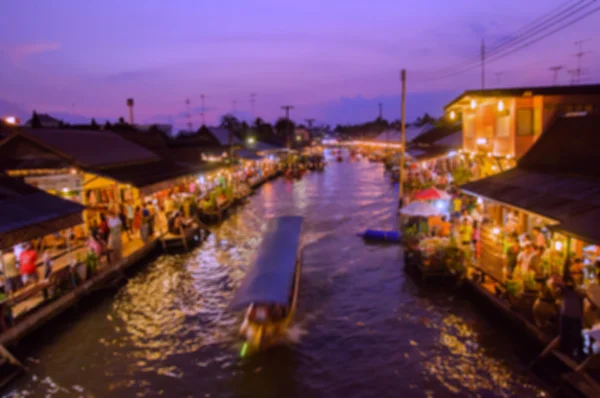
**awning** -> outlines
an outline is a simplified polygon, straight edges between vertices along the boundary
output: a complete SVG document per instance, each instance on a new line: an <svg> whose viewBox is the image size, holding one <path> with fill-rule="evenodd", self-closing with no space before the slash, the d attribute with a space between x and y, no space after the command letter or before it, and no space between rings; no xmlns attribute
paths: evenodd
<svg viewBox="0 0 600 398"><path fill-rule="evenodd" d="M410 148L408 148L407 153L411 156L418 161L425 161L442 157L446 157L453 149L443 146L433 146L421 146Z"/></svg>
<svg viewBox="0 0 600 398"><path fill-rule="evenodd" d="M300 237L303 217L295 216L284 216L270 220L261 244L258 249L247 275L238 289L230 306L232 310L241 310L254 303L287 305L293 285L300 246Z"/></svg>
<svg viewBox="0 0 600 398"><path fill-rule="evenodd" d="M235 152L235 155L241 158L246 160L250 160L259 161L264 159L265 158L259 155L254 151L245 149L240 149Z"/></svg>
<svg viewBox="0 0 600 398"><path fill-rule="evenodd" d="M141 190L144 195L146 195L168 188L173 185L168 182L178 178L194 175L201 172L205 164L201 163L196 167L192 167L166 159L162 159L154 162L135 164L90 171L92 173L107 177L124 184L129 184Z"/></svg>
<svg viewBox="0 0 600 398"><path fill-rule="evenodd" d="M54 232L77 225L82 223L82 212L86 207L76 203L47 193L30 186L19 180L8 177L4 174L0 174L0 249L5 249L22 242L41 237Z"/></svg>
<svg viewBox="0 0 600 398"><path fill-rule="evenodd" d="M600 223L600 183L597 179L588 177L547 173L515 168L487 178L468 183L460 187L464 192L482 197L557 221L560 229L579 236L590 242L600 242L600 229L595 227Z"/></svg>

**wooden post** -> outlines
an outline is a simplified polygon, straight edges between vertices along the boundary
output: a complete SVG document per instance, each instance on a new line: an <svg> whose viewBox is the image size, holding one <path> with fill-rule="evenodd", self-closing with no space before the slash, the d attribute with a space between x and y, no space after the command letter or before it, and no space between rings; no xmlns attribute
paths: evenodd
<svg viewBox="0 0 600 398"><path fill-rule="evenodd" d="M180 232L182 235L182 241L184 248L184 249L187 253L188 250L188 248L185 231L183 227L184 226L180 226Z"/></svg>
<svg viewBox="0 0 600 398"><path fill-rule="evenodd" d="M402 207L403 201L404 168L405 158L405 152L406 132L405 130L406 126L405 121L406 117L406 70L402 68L401 75L401 121L400 119L401 127L401 147L400 154L399 177L399 207Z"/></svg>

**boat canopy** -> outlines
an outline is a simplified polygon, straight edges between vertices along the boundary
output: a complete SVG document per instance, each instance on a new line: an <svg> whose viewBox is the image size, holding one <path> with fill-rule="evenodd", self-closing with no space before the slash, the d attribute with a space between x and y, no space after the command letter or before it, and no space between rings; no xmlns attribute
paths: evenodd
<svg viewBox="0 0 600 398"><path fill-rule="evenodd" d="M259 303L285 305L289 303L290 292L293 285L300 244L300 237L303 217L297 216L284 216L269 220L268 226L261 243L254 257L247 275L238 289L230 306L230 310L241 310L253 303Z"/></svg>

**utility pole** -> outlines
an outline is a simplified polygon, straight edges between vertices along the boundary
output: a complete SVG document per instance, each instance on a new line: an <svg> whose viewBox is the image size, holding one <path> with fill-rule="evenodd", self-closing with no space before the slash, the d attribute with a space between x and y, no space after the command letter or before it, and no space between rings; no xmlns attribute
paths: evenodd
<svg viewBox="0 0 600 398"><path fill-rule="evenodd" d="M380 120L383 119L383 106L381 102L379 103L378 104L378 108L379 112L378 117Z"/></svg>
<svg viewBox="0 0 600 398"><path fill-rule="evenodd" d="M401 127L401 149L400 154L399 177L399 208L401 208L403 203L403 195L404 173L405 153L406 131L406 123L405 125L406 115L406 70L402 68L401 75L401 121L400 119Z"/></svg>
<svg viewBox="0 0 600 398"><path fill-rule="evenodd" d="M255 101L256 93L251 93L250 96L251 114L251 116L254 120L255 118Z"/></svg>
<svg viewBox="0 0 600 398"><path fill-rule="evenodd" d="M315 122L315 119L313 118L307 118L303 120L307 121L306 122L309 130L311 130L314 122Z"/></svg>
<svg viewBox="0 0 600 398"><path fill-rule="evenodd" d="M577 58L577 67L575 70L575 84L579 84L581 80L581 76L583 72L582 69L582 59L584 55L588 53L587 51L582 51L582 49L583 43L587 40L579 40L575 42L575 44L578 48L578 52L574 54Z"/></svg>
<svg viewBox="0 0 600 398"><path fill-rule="evenodd" d="M191 132L193 131L192 126L191 116L190 107L190 100L188 97L185 102L186 104L188 124L188 131Z"/></svg>
<svg viewBox="0 0 600 398"><path fill-rule="evenodd" d="M126 101L126 103L129 109L129 116L130 124L133 125L134 123L133 109L134 105L134 99L132 98L128 98Z"/></svg>
<svg viewBox="0 0 600 398"><path fill-rule="evenodd" d="M575 69L568 69L567 72L571 77L571 79L570 84L573 85L576 83L577 70Z"/></svg>
<svg viewBox="0 0 600 398"><path fill-rule="evenodd" d="M553 85L557 85L558 77L558 72L564 68L565 67L561 65L557 65L549 68L550 71L553 72Z"/></svg>
<svg viewBox="0 0 600 398"><path fill-rule="evenodd" d="M290 105L285 105L280 107L285 111L285 117L288 122L288 131L287 138L286 142L288 151L288 167L289 165L290 154L291 146L291 138L292 132L289 130L291 130L291 126L289 114L291 109L294 109L294 106Z"/></svg>
<svg viewBox="0 0 600 398"><path fill-rule="evenodd" d="M482 39L481 46L481 90L485 89L485 43L484 39Z"/></svg>
<svg viewBox="0 0 600 398"><path fill-rule="evenodd" d="M201 115L202 125L204 126L206 125L205 120L205 95L203 94L201 94Z"/></svg>

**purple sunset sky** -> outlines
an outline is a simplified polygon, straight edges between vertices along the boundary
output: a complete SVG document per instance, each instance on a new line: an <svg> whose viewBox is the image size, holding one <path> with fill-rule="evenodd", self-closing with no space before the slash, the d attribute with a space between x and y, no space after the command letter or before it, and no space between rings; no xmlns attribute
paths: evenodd
<svg viewBox="0 0 600 398"><path fill-rule="evenodd" d="M491 46L566 1L562 0L445 0L403 1L394 0L346 1L306 0L294 3L271 0L170 1L158 0L63 0L41 1L4 0L0 20L0 115L16 114L26 119L33 109L57 115L73 122L127 116L125 98L134 97L136 122L172 122L178 127L185 126L185 98L191 98L194 128L200 125L200 94L206 94L207 122L214 123L223 114L231 111L235 99L238 117L250 118L250 93L256 93L255 115L271 121L283 114L279 105L294 104L292 116L296 121L313 116L320 123L341 123L366 121L376 118L378 101L384 103L384 118L397 119L399 112L399 68L408 69L408 120L426 112L441 116L443 105L463 90L479 87L479 70L439 81L419 81L442 68L460 64L478 54L482 37ZM600 53L597 49L600 17L598 13L532 46L487 67L487 86L550 85L553 77L548 68L553 65L576 66L574 41L585 38L584 50L591 50L583 59L588 84L599 80ZM559 83L568 84L569 78L564 70L559 74ZM503 72L499 82L496 72Z"/></svg>

